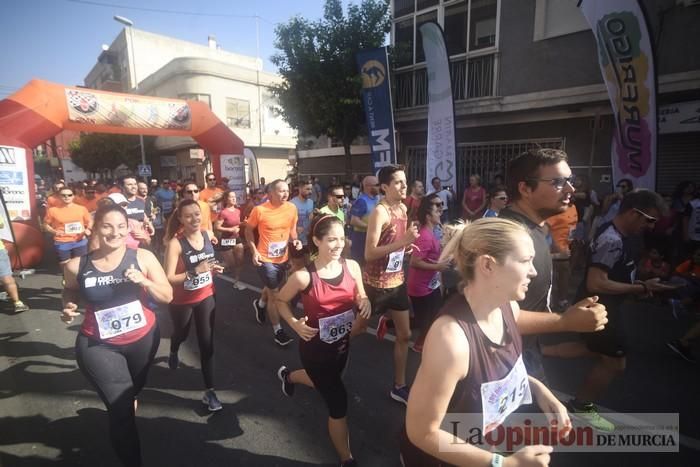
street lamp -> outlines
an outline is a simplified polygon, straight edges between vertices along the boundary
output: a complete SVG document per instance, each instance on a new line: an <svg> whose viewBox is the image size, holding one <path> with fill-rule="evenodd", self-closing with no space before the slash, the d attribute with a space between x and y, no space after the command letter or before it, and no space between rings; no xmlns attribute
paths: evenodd
<svg viewBox="0 0 700 467"><path fill-rule="evenodd" d="M129 40L127 44L127 58L130 65L130 71L133 71L133 77L134 75L133 84L131 81L131 72L130 75L130 85L133 85L134 92L138 92L138 81L136 72L134 47L133 38L133 33L132 29L133 25L133 21L123 16L115 15L112 19L124 25L129 34ZM141 161L142 165L146 166L145 150L143 138L143 134L140 134ZM131 60L129 60L129 48L131 52Z"/></svg>

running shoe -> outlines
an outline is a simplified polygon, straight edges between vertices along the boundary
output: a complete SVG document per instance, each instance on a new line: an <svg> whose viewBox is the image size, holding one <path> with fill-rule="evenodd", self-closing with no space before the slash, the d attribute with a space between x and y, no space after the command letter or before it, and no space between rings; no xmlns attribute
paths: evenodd
<svg viewBox="0 0 700 467"><path fill-rule="evenodd" d="M278 370L277 375L282 384L281 388L284 395L288 397L292 397L294 393L295 388L295 384L290 382L289 379L290 372L287 367L283 365Z"/></svg>
<svg viewBox="0 0 700 467"><path fill-rule="evenodd" d="M223 408L221 403L218 398L214 390L207 390L204 394L202 399L202 403L208 406L208 410L211 412L215 412L220 410Z"/></svg>
<svg viewBox="0 0 700 467"><path fill-rule="evenodd" d="M379 318L376 332L376 336L378 340L383 340L388 330L388 324L389 318L385 315L381 315Z"/></svg>
<svg viewBox="0 0 700 467"><path fill-rule="evenodd" d="M179 360L178 353L176 352L170 352L168 360L168 365L171 370L175 370L178 368L179 364Z"/></svg>
<svg viewBox="0 0 700 467"><path fill-rule="evenodd" d="M585 403L580 407L575 404L573 399L567 404L571 414L590 426L599 431L606 432L611 432L615 431L615 425L601 416L598 412L597 406L590 402Z"/></svg>
<svg viewBox="0 0 700 467"><path fill-rule="evenodd" d="M19 300L14 303L14 312L17 313L24 312L29 310L29 307L20 300Z"/></svg>
<svg viewBox="0 0 700 467"><path fill-rule="evenodd" d="M292 342L292 338L289 337L284 330L285 329L279 329L279 330L275 332L275 335L274 340L278 345L283 347L286 346Z"/></svg>
<svg viewBox="0 0 700 467"><path fill-rule="evenodd" d="M253 302L253 308L254 306L256 320L259 324L263 324L265 322L266 318L266 308L259 305L259 299L255 299Z"/></svg>
<svg viewBox="0 0 700 467"><path fill-rule="evenodd" d="M350 458L340 463L340 467L358 467L358 464L354 458Z"/></svg>
<svg viewBox="0 0 700 467"><path fill-rule="evenodd" d="M409 395L409 391L408 386L404 385L400 387L394 386L390 392L390 396L392 399L405 405L407 405Z"/></svg>
<svg viewBox="0 0 700 467"><path fill-rule="evenodd" d="M696 361L691 352L689 347L685 345L679 340L674 340L666 343L667 347L669 348L682 358L687 361L691 363L695 363Z"/></svg>

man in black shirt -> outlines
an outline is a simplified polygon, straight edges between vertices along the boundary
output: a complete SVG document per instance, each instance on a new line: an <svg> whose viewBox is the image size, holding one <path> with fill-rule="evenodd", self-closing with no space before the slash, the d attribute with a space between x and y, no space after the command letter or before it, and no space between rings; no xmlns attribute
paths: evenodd
<svg viewBox="0 0 700 467"><path fill-rule="evenodd" d="M644 189L627 194L624 198L614 219L600 226L589 248L585 278L578 293L579 297L598 293L600 303L604 304L608 312L609 321L603 331L583 335L586 348L597 360L574 399L569 404L571 411L591 425L602 431L614 431L614 425L599 415L592 401L602 394L614 378L624 370L626 362L625 332L622 321L621 307L626 298L636 295L645 295L655 291L670 291L673 287L661 284L658 278L635 282L636 266L641 258L641 244L637 239L647 230L653 229L657 220L664 210L664 201L658 194Z"/></svg>
<svg viewBox="0 0 700 467"><path fill-rule="evenodd" d="M607 321L605 307L597 302L597 296L583 299L560 314L550 312L550 299L552 284L552 262L548 243L542 227L547 218L564 211L571 202L571 196L574 191L572 184L572 172L568 165L566 153L560 150L543 148L529 150L510 161L507 173L507 188L511 205L500 212L499 216L520 222L526 226L534 243L535 251L534 265L538 275L531 279L525 299L519 303L521 311L518 321L519 330L523 336L523 359L529 374L538 379L544 379L540 347L535 334L559 332L593 332L603 329Z"/></svg>

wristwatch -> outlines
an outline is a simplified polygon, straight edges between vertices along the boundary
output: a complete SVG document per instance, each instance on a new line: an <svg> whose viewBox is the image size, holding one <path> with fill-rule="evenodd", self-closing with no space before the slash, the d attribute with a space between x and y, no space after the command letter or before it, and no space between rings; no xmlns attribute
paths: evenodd
<svg viewBox="0 0 700 467"><path fill-rule="evenodd" d="M497 453L493 453L492 459L491 462L491 467L502 467L503 465L503 461L504 459L502 455Z"/></svg>

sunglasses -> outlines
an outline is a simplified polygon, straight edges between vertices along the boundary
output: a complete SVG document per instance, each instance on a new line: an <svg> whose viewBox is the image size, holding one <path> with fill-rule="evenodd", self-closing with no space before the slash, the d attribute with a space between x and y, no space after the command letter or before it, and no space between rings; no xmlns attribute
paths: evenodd
<svg viewBox="0 0 700 467"><path fill-rule="evenodd" d="M75 195L71 194L62 194L59 196L64 197L72 197Z"/></svg>
<svg viewBox="0 0 700 467"><path fill-rule="evenodd" d="M568 177L559 177L547 179L534 178L530 178L527 180L535 181L550 182L553 187L558 190L562 190L566 184L573 186L574 181L576 176L572 176Z"/></svg>
<svg viewBox="0 0 700 467"><path fill-rule="evenodd" d="M436 202L434 203L430 203L434 206L438 207L442 207L444 206L443 202Z"/></svg>
<svg viewBox="0 0 700 467"><path fill-rule="evenodd" d="M502 201L507 201L508 197L506 196L498 196L500 197L496 197L494 198Z"/></svg>
<svg viewBox="0 0 700 467"><path fill-rule="evenodd" d="M197 190L186 190L186 193L191 194L199 193L199 192L198 188Z"/></svg>
<svg viewBox="0 0 700 467"><path fill-rule="evenodd" d="M659 220L655 217L651 216L636 208L633 208L634 211L643 216L648 224L652 224L657 222Z"/></svg>
<svg viewBox="0 0 700 467"><path fill-rule="evenodd" d="M207 181L212 182L216 181L216 179L214 178L207 178Z"/></svg>
<svg viewBox="0 0 700 467"><path fill-rule="evenodd" d="M345 198L345 197L344 193L343 195L338 195L336 194L332 196L336 197L335 198L340 200Z"/></svg>

